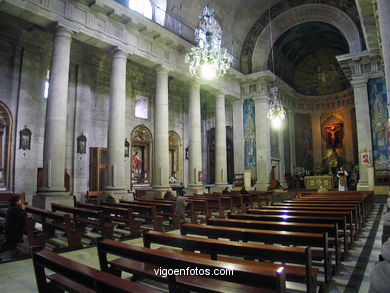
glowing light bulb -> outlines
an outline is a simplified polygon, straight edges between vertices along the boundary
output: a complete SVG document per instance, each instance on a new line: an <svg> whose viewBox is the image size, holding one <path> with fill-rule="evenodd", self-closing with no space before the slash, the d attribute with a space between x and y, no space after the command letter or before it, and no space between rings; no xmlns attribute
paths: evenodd
<svg viewBox="0 0 390 293"><path fill-rule="evenodd" d="M214 63L204 63L201 67L201 73L202 77L208 80L211 80L215 78L216 76L216 67Z"/></svg>
<svg viewBox="0 0 390 293"><path fill-rule="evenodd" d="M272 127L276 129L279 129L281 127L282 123L282 121L280 117L276 116L277 117L274 117L271 123L272 123Z"/></svg>

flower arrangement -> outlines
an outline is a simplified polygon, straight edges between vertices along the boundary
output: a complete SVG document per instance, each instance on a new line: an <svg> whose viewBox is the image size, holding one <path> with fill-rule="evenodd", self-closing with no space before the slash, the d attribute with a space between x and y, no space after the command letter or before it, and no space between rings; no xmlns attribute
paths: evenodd
<svg viewBox="0 0 390 293"><path fill-rule="evenodd" d="M303 167L295 167L294 170L294 175L297 176L301 177L305 176L306 172L305 168Z"/></svg>

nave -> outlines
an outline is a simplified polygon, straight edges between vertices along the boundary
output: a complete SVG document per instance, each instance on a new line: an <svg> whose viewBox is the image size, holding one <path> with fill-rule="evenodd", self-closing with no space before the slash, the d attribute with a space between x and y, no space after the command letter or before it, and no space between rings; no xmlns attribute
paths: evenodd
<svg viewBox="0 0 390 293"><path fill-rule="evenodd" d="M343 261L330 284L326 289L326 292L368 292L369 284L369 278L372 268L378 260L380 252L383 223L382 215L386 206L380 201L380 197L376 197L376 204L369 214L366 223L362 229L358 239L354 241L352 247ZM0 274L2 287L5 292L38 292L37 289L31 259L1 264ZM96 246L84 249L63 253L61 255L74 260L98 269L100 269ZM287 281L287 290L294 292L304 292L305 288L304 284ZM167 286L153 281L145 281L140 283L142 283L160 290L167 290ZM135 239L124 241L124 243L134 244L139 246L143 246L143 238L135 238ZM318 276L319 283L323 282L324 278L323 271L320 269ZM167 233L178 235L180 234L180 230L174 230ZM161 245L155 244L151 248L157 248ZM122 277L129 277L130 275L123 274ZM22 275L19 274L23 271Z"/></svg>

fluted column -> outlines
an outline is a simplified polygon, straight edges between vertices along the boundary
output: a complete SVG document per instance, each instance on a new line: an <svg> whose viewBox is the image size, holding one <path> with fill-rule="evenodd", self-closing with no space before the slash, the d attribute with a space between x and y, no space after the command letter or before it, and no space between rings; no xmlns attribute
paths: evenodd
<svg viewBox="0 0 390 293"><path fill-rule="evenodd" d="M351 109L347 109L342 113L343 115L344 129L348 130L344 132L344 137L343 142L346 154L346 162L349 163L354 163L355 159L354 149L353 145L352 126L352 124Z"/></svg>
<svg viewBox="0 0 390 293"><path fill-rule="evenodd" d="M270 126L269 121L267 117L267 113L269 108L269 98L265 90L260 96L253 98L255 105L255 110L256 140L257 166L257 181L255 186L257 190L267 190L270 181L271 161L270 136Z"/></svg>
<svg viewBox="0 0 390 293"><path fill-rule="evenodd" d="M168 87L168 72L164 67L160 66L157 68L156 81L155 108L154 127L155 136L154 143L153 178L153 190L160 192L166 191L166 190L169 185L169 137L168 139L169 132Z"/></svg>
<svg viewBox="0 0 390 293"><path fill-rule="evenodd" d="M295 126L294 113L292 110L288 110L288 129L289 133L290 151L290 165L291 171L290 169L292 176L294 173L294 167L296 167L296 160L295 141Z"/></svg>
<svg viewBox="0 0 390 293"><path fill-rule="evenodd" d="M280 184L283 188L287 188L287 183L285 179L285 172L286 174L285 165L285 155L284 136L284 125L278 130L278 143L279 153L279 157L280 179Z"/></svg>
<svg viewBox="0 0 390 293"><path fill-rule="evenodd" d="M245 153L244 146L245 142L244 138L243 117L243 102L241 99L235 101L232 103L233 113L233 134L234 156L234 174L244 174L244 164L245 156L244 158Z"/></svg>
<svg viewBox="0 0 390 293"><path fill-rule="evenodd" d="M201 141L201 118L200 95L200 84L194 81L191 86L189 100L189 173L189 183L188 187L190 192L197 193L201 193L203 189L203 183L199 181L198 172L202 170L202 164Z"/></svg>
<svg viewBox="0 0 390 293"><path fill-rule="evenodd" d="M61 202L60 197L63 196L69 197L64 185L64 177L66 153L66 130L69 70L72 32L66 28L62 27L58 27L54 37L49 82L50 84L47 102L45 127L44 142L43 167L43 185L38 187L38 194L33 200L33 205L43 208L47 208L54 201Z"/></svg>
<svg viewBox="0 0 390 293"><path fill-rule="evenodd" d="M108 127L108 140L107 144L108 148L107 185L104 189L108 192L121 193L125 193L124 170L125 170L124 157L125 125L126 95L126 75L127 53L117 48L112 51L112 68L110 86L110 105Z"/></svg>
<svg viewBox="0 0 390 293"><path fill-rule="evenodd" d="M355 79L351 81L354 93L355 106L356 112L357 134L358 143L359 165L359 181L357 187L358 190L368 190L368 182L367 165L363 164L360 157L363 152L367 152L369 155L369 159L372 164L372 152L371 133L370 116L367 85L368 78L364 78L362 79Z"/></svg>
<svg viewBox="0 0 390 293"><path fill-rule="evenodd" d="M312 137L313 141L313 160L314 166L321 165L322 165L322 145L321 132L321 128L320 113L316 112L312 112L311 114L310 112L311 118Z"/></svg>
<svg viewBox="0 0 390 293"><path fill-rule="evenodd" d="M227 165L226 142L226 129L225 106L225 97L223 93L218 93L216 97L216 111L215 134L215 185L227 185Z"/></svg>

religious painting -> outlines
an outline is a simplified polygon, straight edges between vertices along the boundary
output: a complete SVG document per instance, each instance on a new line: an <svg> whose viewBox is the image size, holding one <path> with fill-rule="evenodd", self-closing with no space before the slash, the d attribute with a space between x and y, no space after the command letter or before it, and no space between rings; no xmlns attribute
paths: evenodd
<svg viewBox="0 0 390 293"><path fill-rule="evenodd" d="M176 132L171 130L169 133L169 170L169 182L172 184L179 183L183 181L182 178L182 160L181 141L180 137Z"/></svg>
<svg viewBox="0 0 390 293"><path fill-rule="evenodd" d="M369 165L370 163L369 157L369 153L367 152L362 152L361 155L361 163L364 164Z"/></svg>
<svg viewBox="0 0 390 293"><path fill-rule="evenodd" d="M302 167L308 170L313 170L313 152L312 135L311 122L311 118L310 114L304 114L298 113L294 115L295 139L296 161L297 167Z"/></svg>
<svg viewBox="0 0 390 293"><path fill-rule="evenodd" d="M389 163L389 155L390 141L389 132L390 132L388 123L389 117L388 108L387 106L388 100L385 81L382 77L375 79L371 79L368 84L370 113L371 121L373 161L375 170L388 169Z"/></svg>
<svg viewBox="0 0 390 293"><path fill-rule="evenodd" d="M135 127L131 135L131 180L132 184L136 184L149 185L151 181L151 150L152 137L150 132L148 128L144 125L140 125Z"/></svg>
<svg viewBox="0 0 390 293"><path fill-rule="evenodd" d="M77 139L77 153L80 154L85 154L86 152L86 146L87 140L86 136L82 133Z"/></svg>
<svg viewBox="0 0 390 293"><path fill-rule="evenodd" d="M19 149L28 150L32 149L31 148L31 130L29 130L25 125L25 128L19 132L20 136Z"/></svg>
<svg viewBox="0 0 390 293"><path fill-rule="evenodd" d="M341 123L334 123L330 124L325 124L324 127L324 134L326 143L326 147L329 149L333 149L342 148L343 146L342 142L343 134L343 124Z"/></svg>
<svg viewBox="0 0 390 293"><path fill-rule="evenodd" d="M243 114L244 142L245 140L244 147L244 166L246 170L250 170L252 175L252 179L256 180L257 169L256 168L256 140L255 117L255 107L253 99L245 99L243 105Z"/></svg>

